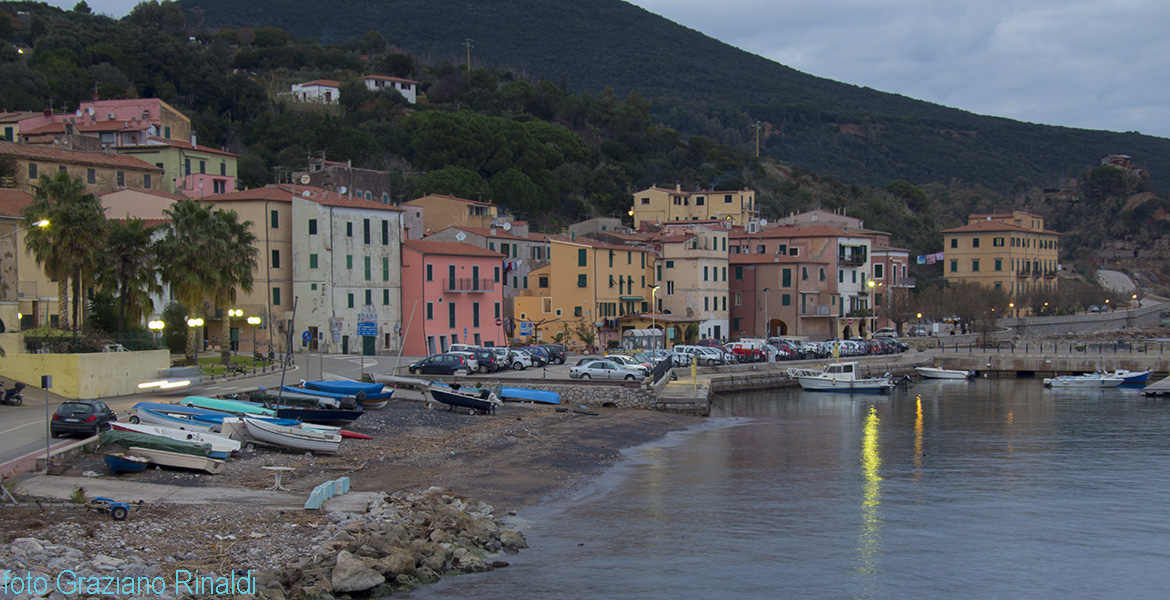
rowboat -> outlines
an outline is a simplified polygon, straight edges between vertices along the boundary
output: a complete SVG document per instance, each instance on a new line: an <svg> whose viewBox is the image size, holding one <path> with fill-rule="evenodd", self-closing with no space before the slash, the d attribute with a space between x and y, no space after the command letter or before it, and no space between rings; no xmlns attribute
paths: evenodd
<svg viewBox="0 0 1170 600"><path fill-rule="evenodd" d="M216 474L222 471L225 465L224 461L204 456L199 456L150 448L136 447L132 446L127 451L127 455L147 458L152 464L204 471L212 474Z"/></svg>
<svg viewBox="0 0 1170 600"><path fill-rule="evenodd" d="M822 370L790 368L787 371L788 376L797 380L801 387L806 390L856 392L884 392L894 387L895 383L889 375L873 378L858 377L860 370L858 362L839 362L826 365Z"/></svg>
<svg viewBox="0 0 1170 600"><path fill-rule="evenodd" d="M240 451L240 442L223 435L213 433L177 429L170 427L156 425L115 422L111 422L111 427L116 430L133 432L163 437L175 440L196 443L206 443L211 445L210 457L220 459L227 458L231 453Z"/></svg>
<svg viewBox="0 0 1170 600"><path fill-rule="evenodd" d="M351 380L334 380L330 381L303 381L303 387L309 390L314 390L356 397L359 392L365 394L365 398L369 400L389 399L393 391L385 392L383 383L370 383Z"/></svg>
<svg viewBox="0 0 1170 600"><path fill-rule="evenodd" d="M501 387L498 396L503 401L532 402L546 404L560 404L560 397L559 393L553 391L539 390L527 388L505 387Z"/></svg>
<svg viewBox="0 0 1170 600"><path fill-rule="evenodd" d="M337 452L342 436L335 431L330 432L305 428L279 425L263 420L245 416L243 420L249 435L258 441L274 445L308 451L329 452Z"/></svg>
<svg viewBox="0 0 1170 600"><path fill-rule="evenodd" d="M286 398L290 392L298 397L311 397L323 402L330 401L344 406L347 401L359 405L364 409L375 409L384 407L389 401L393 394L392 390L362 397L365 392L360 392L353 394L334 392L306 387L284 386L282 389Z"/></svg>
<svg viewBox="0 0 1170 600"><path fill-rule="evenodd" d="M478 412L482 414L494 413L496 406L500 404L498 397L488 389L468 389L450 386L439 383L431 383L426 389L433 400L448 405L452 411L456 408L467 409L470 415Z"/></svg>
<svg viewBox="0 0 1170 600"><path fill-rule="evenodd" d="M140 472L146 469L149 464L149 460L145 458L115 454L107 454L102 457L109 469L115 474L132 473Z"/></svg>
<svg viewBox="0 0 1170 600"><path fill-rule="evenodd" d="M315 408L288 406L270 405L275 411L275 417L283 419L297 420L306 423L343 426L351 424L364 413L361 409L348 410L339 408L331 408L321 407Z"/></svg>
<svg viewBox="0 0 1170 600"><path fill-rule="evenodd" d="M915 367L915 369L922 377L932 379L942 379L959 380L968 379L975 376L975 371L956 370L931 367Z"/></svg>
<svg viewBox="0 0 1170 600"><path fill-rule="evenodd" d="M255 402L250 402L193 396L187 396L179 404L234 414L245 415L275 416L275 411Z"/></svg>
<svg viewBox="0 0 1170 600"><path fill-rule="evenodd" d="M1059 388L1087 388L1104 389L1117 387L1123 383L1123 379L1119 377L1105 376L1098 374L1087 374L1083 375L1078 375L1060 376L1052 378L1044 378L1043 383L1046 387Z"/></svg>
<svg viewBox="0 0 1170 600"><path fill-rule="evenodd" d="M112 429L101 432L101 446L115 444L125 448L135 447L164 450L165 451L206 457L212 450L211 444L177 440L161 436L128 431Z"/></svg>

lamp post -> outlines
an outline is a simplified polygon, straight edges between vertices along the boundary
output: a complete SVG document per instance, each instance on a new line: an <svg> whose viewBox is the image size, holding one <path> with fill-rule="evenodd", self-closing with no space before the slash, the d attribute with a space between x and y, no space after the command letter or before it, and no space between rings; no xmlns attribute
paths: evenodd
<svg viewBox="0 0 1170 600"><path fill-rule="evenodd" d="M148 323L148 328L157 335L161 342L163 331L165 328L165 322L161 320L153 320Z"/></svg>
<svg viewBox="0 0 1170 600"><path fill-rule="evenodd" d="M769 336L769 327L770 327L768 315L768 293L771 289L768 287L763 288L764 298L764 314L765 318L764 323L764 336L763 336L766 341Z"/></svg>
<svg viewBox="0 0 1170 600"><path fill-rule="evenodd" d="M870 338L876 327L876 319L877 321L876 311L875 292L877 285L874 279L869 279L866 283L870 293L871 298L869 302L870 314L870 325L868 333Z"/></svg>
<svg viewBox="0 0 1170 600"><path fill-rule="evenodd" d="M659 343L659 337L656 328L656 314L657 310L656 301L656 293L660 286L659 285L655 285L650 288L652 296L651 310L652 320L652 325L651 329L655 336L654 349L659 349L658 345ZM663 342L663 348L665 345Z"/></svg>
<svg viewBox="0 0 1170 600"><path fill-rule="evenodd" d="M253 365L255 370L257 361L256 359L259 355L259 353L256 342L256 331L262 319L258 316L249 316L247 319L247 323L251 326L253 334L253 349L254 361Z"/></svg>
<svg viewBox="0 0 1170 600"><path fill-rule="evenodd" d="M231 318L243 317L243 311L240 309L230 309L227 311L228 319L228 325L229 339L225 341L229 344L230 349L233 353L237 350L235 342L231 338Z"/></svg>
<svg viewBox="0 0 1170 600"><path fill-rule="evenodd" d="M1134 308L1139 308L1140 306L1140 301L1139 303L1137 294L1132 294L1132 299L1134 303Z"/></svg>
<svg viewBox="0 0 1170 600"><path fill-rule="evenodd" d="M11 231L0 235L0 239L1 239L16 235L24 231L27 231L31 227L19 227ZM43 228L49 226L50 223L46 218L33 222L32 226L39 228ZM18 322L16 327L16 331L20 331L20 326L19 322L21 319L20 313L18 313Z"/></svg>
<svg viewBox="0 0 1170 600"><path fill-rule="evenodd" d="M1015 312L1014 306L1014 302L1010 302L1009 305L1009 309L1011 313L1013 318L1017 318L1019 314Z"/></svg>
<svg viewBox="0 0 1170 600"><path fill-rule="evenodd" d="M187 324L190 330L188 335L195 336L195 330L198 328L203 326L204 322L203 318L195 318L189 317L187 320ZM197 338L193 338L196 343L196 364L198 361L198 342L201 341Z"/></svg>

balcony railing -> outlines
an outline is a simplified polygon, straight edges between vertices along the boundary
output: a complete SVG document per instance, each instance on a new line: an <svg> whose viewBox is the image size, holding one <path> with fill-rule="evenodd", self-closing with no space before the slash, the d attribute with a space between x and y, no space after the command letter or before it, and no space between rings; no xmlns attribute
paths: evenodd
<svg viewBox="0 0 1170 600"><path fill-rule="evenodd" d="M490 292L494 290L494 280L487 278L458 278L454 279L443 279L444 292Z"/></svg>
<svg viewBox="0 0 1170 600"><path fill-rule="evenodd" d="M896 283L891 283L890 286L892 287L909 288L916 288L916 278L912 277L904 277L899 279Z"/></svg>
<svg viewBox="0 0 1170 600"><path fill-rule="evenodd" d="M838 264L846 266L860 266L865 264L866 260L866 256L852 255L838 255Z"/></svg>
<svg viewBox="0 0 1170 600"><path fill-rule="evenodd" d="M1046 271L1043 276L1050 279L1056 277L1057 275L1056 271Z"/></svg>
<svg viewBox="0 0 1170 600"><path fill-rule="evenodd" d="M1020 278L1026 278L1030 276L1031 276L1031 271L1029 269L1025 269L1017 272L1017 277Z"/></svg>

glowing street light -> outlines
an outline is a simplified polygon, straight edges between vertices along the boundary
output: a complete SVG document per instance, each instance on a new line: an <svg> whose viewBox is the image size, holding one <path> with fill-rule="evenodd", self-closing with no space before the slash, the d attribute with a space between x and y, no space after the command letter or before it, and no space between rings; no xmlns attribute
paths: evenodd
<svg viewBox="0 0 1170 600"><path fill-rule="evenodd" d="M254 369L256 365L256 358L259 354L257 349L256 340L256 331L263 320L258 316L250 316L247 319L247 323L252 327L253 339Z"/></svg>
<svg viewBox="0 0 1170 600"><path fill-rule="evenodd" d="M656 320L657 305L656 304L656 293L660 286L661 285L655 285L650 288L652 296L651 310L652 318L652 331L655 335L654 348L658 350L658 344L659 340L657 331L655 326ZM665 345L663 342L663 348Z"/></svg>

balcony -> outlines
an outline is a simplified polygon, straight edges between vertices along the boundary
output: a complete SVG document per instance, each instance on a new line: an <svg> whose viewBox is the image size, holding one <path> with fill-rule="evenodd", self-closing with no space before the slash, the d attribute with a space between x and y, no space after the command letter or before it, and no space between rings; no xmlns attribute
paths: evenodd
<svg viewBox="0 0 1170 600"><path fill-rule="evenodd" d="M1057 272L1055 271L1046 271L1043 275L1044 278L1049 279L1055 278L1057 276Z"/></svg>
<svg viewBox="0 0 1170 600"><path fill-rule="evenodd" d="M891 283L889 287L904 288L916 288L916 278L912 277L904 277L899 279L896 283Z"/></svg>
<svg viewBox="0 0 1170 600"><path fill-rule="evenodd" d="M494 291L494 280L487 278L458 278L454 279L443 279L443 290L446 292L462 292L481 293Z"/></svg>
<svg viewBox="0 0 1170 600"><path fill-rule="evenodd" d="M1028 269L1024 269L1017 272L1017 277L1020 278L1026 278L1030 276L1032 272Z"/></svg>
<svg viewBox="0 0 1170 600"><path fill-rule="evenodd" d="M800 317L832 317L832 305L812 305L807 307L806 312L802 313Z"/></svg>
<svg viewBox="0 0 1170 600"><path fill-rule="evenodd" d="M838 255L838 264L844 266L861 266L865 264L867 259L865 255Z"/></svg>

